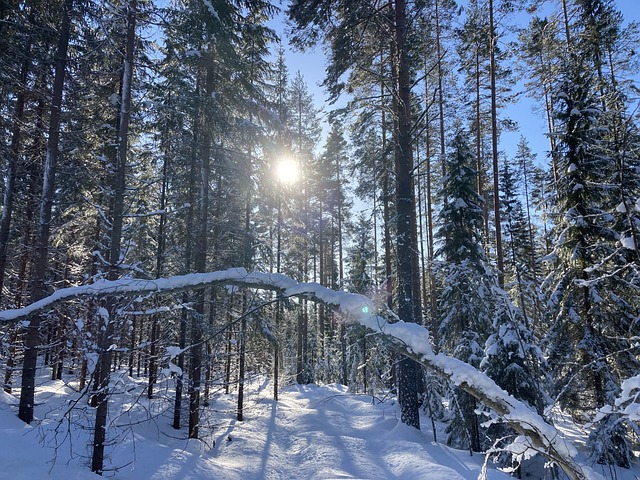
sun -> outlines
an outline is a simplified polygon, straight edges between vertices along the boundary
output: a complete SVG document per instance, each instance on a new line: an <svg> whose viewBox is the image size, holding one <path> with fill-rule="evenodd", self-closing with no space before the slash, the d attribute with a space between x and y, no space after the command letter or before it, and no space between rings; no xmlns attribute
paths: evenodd
<svg viewBox="0 0 640 480"><path fill-rule="evenodd" d="M279 181L284 184L293 184L298 180L299 176L299 171L298 166L296 162L290 159L282 159L278 164L276 168L276 174Z"/></svg>

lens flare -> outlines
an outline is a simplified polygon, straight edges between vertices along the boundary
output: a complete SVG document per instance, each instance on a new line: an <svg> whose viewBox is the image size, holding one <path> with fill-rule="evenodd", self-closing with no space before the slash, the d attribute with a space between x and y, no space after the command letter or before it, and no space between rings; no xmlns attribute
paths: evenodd
<svg viewBox="0 0 640 480"><path fill-rule="evenodd" d="M289 159L281 160L277 166L276 174L279 181L284 184L293 184L298 180L299 176L299 171L297 163L294 161Z"/></svg>

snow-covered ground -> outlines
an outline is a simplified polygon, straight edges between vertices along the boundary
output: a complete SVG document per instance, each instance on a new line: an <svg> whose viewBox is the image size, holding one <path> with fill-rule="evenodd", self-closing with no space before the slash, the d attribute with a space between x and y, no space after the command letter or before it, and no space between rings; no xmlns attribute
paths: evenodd
<svg viewBox="0 0 640 480"><path fill-rule="evenodd" d="M186 440L186 429L172 429L172 380L157 386L158 395L151 402L145 397L143 384L124 375L114 384L119 392L110 407L112 425L107 432L112 444L108 447L105 477L130 480L374 479L441 480L479 478L484 457L454 450L434 441L429 419L424 418L422 432L399 423L399 407L391 398L386 400L350 393L341 385L287 387L281 391L278 403L271 400L271 387L264 378L256 378L247 385L245 421L235 421L237 395L215 391L203 417L202 441ZM71 387L60 381L43 380L37 394L36 421L29 427L17 418L17 397L0 391L0 479L15 480L53 479L60 480L100 478L89 471L89 449L93 412ZM637 479L640 467L617 473L617 479ZM506 479L510 477L489 465L488 479Z"/></svg>

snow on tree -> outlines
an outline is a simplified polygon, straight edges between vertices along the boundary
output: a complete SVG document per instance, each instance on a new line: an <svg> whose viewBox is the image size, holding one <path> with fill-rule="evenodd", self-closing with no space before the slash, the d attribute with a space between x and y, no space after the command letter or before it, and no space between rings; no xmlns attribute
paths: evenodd
<svg viewBox="0 0 640 480"><path fill-rule="evenodd" d="M557 118L559 125L556 156L559 168L557 187L555 250L550 257L551 270L543 285L548 299L548 311L553 321L545 341L549 364L554 376L555 393L561 405L578 419L614 402L622 378L630 376L639 366L627 336L637 330L635 264L627 262L627 252L621 246L615 224L609 179L615 164L602 148L606 130L601 120L601 106L593 92L592 75L580 58L571 57L560 80ZM629 466L630 452L619 424L615 427L600 423L591 437L591 447L596 460L605 463L612 461L621 466Z"/></svg>
<svg viewBox="0 0 640 480"><path fill-rule="evenodd" d="M240 267L226 270L206 273L197 273L154 280L126 278L114 281L100 280L93 284L61 289L49 296L24 308L0 311L0 323L24 321L36 314L50 310L55 306L69 300L83 297L97 299L114 295L136 297L166 294L214 286L232 285L279 292L283 298L296 297L322 303L338 310L344 317L369 329L389 345L416 361L449 379L454 384L475 397L492 410L519 433L527 438L531 446L545 453L550 460L558 464L572 480L594 480L603 478L589 467L580 465L573 459L578 452L560 432L527 406L508 394L492 380L469 364L441 353L434 354L428 330L418 324L400 320L383 305L376 305L369 298L362 295L331 290L316 283L300 283L282 274L250 273Z"/></svg>
<svg viewBox="0 0 640 480"><path fill-rule="evenodd" d="M460 130L451 143L447 166L447 174L444 178L441 193L443 207L439 218L441 226L437 234L443 243L437 254L443 257L441 272L443 286L439 301L439 336L442 350L465 362L478 368L484 356L484 344L492 330L493 316L495 306L493 289L498 286L489 266L487 257L482 245L483 217L482 199L475 189L477 172L472 166L473 156L464 134ZM476 399L461 389L456 389L450 401L454 417L447 429L449 445L481 452L488 446L476 412L477 406Z"/></svg>

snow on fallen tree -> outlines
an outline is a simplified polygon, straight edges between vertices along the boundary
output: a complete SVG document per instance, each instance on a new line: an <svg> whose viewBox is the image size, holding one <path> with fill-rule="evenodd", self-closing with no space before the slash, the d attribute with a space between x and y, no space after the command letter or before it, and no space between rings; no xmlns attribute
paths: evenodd
<svg viewBox="0 0 640 480"><path fill-rule="evenodd" d="M316 283L300 283L282 274L250 273L241 267L226 270L206 273L198 273L151 280L129 278L113 281L101 280L93 284L61 289L49 296L24 308L0 312L0 322L6 323L27 320L33 315L49 309L65 301L84 297L131 296L155 294L166 294L218 285L232 285L279 292L283 297L298 297L331 306L349 318L381 336L388 345L425 366L436 371L492 409L507 423L519 433L527 438L533 448L541 452L563 469L571 480L593 480L604 478L589 467L579 465L575 460L576 450L561 433L536 413L496 385L494 381L473 367L461 361L442 354L436 354L432 351L428 330L419 325L397 320L392 312L385 310L376 313L376 307L371 299L362 295L331 290Z"/></svg>

